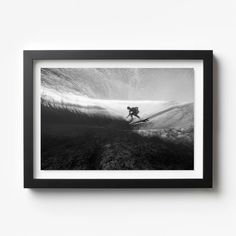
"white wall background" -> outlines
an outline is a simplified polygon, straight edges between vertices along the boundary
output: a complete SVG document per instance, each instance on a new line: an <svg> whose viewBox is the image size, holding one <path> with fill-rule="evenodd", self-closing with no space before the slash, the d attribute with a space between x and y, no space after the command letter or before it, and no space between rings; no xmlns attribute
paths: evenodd
<svg viewBox="0 0 236 236"><path fill-rule="evenodd" d="M1 150L0 179L0 235L40 236L89 235L115 235L163 235L167 236L178 235L184 236L215 235L234 235L236 231L235 221L236 213L236 159L235 155L236 111L236 101L235 97L236 83L236 2L232 0L217 0L213 1L199 0L167 0L163 1L157 0L135 1L121 0L117 1L105 0L94 1L88 0L68 0L64 1L56 0L42 0L38 1L28 0L0 0L0 66L1 70L0 103L0 146ZM215 53L214 88L215 109L214 114L215 119L214 128L215 188L211 190L172 189L166 190L35 190L23 189L23 115L22 111L23 103L23 60L22 53L23 49L213 49Z"/></svg>

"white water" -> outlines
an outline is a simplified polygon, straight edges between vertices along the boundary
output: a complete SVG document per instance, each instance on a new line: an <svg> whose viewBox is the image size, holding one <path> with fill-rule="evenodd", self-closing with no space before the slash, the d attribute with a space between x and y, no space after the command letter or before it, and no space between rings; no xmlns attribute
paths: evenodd
<svg viewBox="0 0 236 236"><path fill-rule="evenodd" d="M140 111L139 115L142 117L147 117L156 113L174 106L181 105L178 103L173 101L169 101L137 100L115 100L95 99L89 98L85 96L81 96L68 92L64 93L64 92L55 91L54 89L44 88L42 90L41 96L48 101L55 103L62 104L66 104L76 106L76 105L86 107L90 107L97 106L103 108L112 115L121 117L126 118L128 114L127 106L134 107L139 107L139 111ZM98 110L94 110L95 113Z"/></svg>

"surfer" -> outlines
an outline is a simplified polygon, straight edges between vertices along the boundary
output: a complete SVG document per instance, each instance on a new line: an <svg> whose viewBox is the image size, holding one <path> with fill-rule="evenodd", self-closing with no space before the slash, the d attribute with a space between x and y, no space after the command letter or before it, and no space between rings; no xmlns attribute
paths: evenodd
<svg viewBox="0 0 236 236"><path fill-rule="evenodd" d="M134 116L140 119L140 117L138 115L139 112L138 107L130 107L128 106L127 108L129 112L128 116L127 117L128 119L129 115L133 121L133 116Z"/></svg>

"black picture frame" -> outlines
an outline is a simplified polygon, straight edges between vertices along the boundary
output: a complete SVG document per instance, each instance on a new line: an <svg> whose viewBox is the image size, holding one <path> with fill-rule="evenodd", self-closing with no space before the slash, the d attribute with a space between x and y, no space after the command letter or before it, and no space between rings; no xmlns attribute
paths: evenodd
<svg viewBox="0 0 236 236"><path fill-rule="evenodd" d="M213 50L58 50L48 50L44 51L38 50L25 50L24 53L24 187L27 188L210 188L213 186L212 175L212 147L213 101ZM34 124L33 119L34 106L33 101L33 64L34 60L106 60L112 60L116 59L123 60L131 59L134 60L153 60L203 60L204 95L203 114L203 178L201 179L34 179L33 166L34 136L33 129Z"/></svg>

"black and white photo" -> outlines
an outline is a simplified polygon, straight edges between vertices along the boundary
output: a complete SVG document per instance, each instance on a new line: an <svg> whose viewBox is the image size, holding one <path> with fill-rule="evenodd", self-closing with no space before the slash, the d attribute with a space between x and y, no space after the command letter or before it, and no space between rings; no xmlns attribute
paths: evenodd
<svg viewBox="0 0 236 236"><path fill-rule="evenodd" d="M194 170L194 68L41 68L41 170Z"/></svg>

